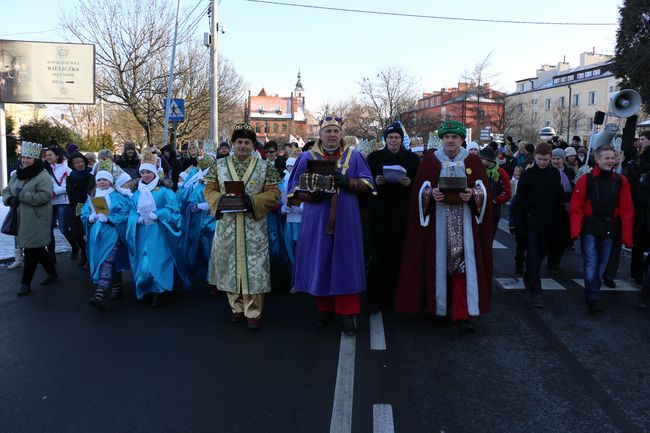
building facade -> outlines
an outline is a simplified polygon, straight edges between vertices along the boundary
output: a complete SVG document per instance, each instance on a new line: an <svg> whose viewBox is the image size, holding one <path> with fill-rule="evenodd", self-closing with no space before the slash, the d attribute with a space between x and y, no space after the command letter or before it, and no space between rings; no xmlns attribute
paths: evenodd
<svg viewBox="0 0 650 433"><path fill-rule="evenodd" d="M442 120L457 120L468 126L468 138L478 140L480 136L479 131L488 127L493 135L502 132L505 93L497 91L491 88L489 83L478 85L474 83L458 83L458 87L441 89L430 93L425 93L417 102L416 109L411 113L412 117L404 122L409 133L414 133L423 137L428 137L428 133L437 129Z"/></svg>
<svg viewBox="0 0 650 433"><path fill-rule="evenodd" d="M536 72L535 77L516 80L517 90L506 97L506 125L507 133L517 138L533 139L536 131L545 126L551 126L560 137L568 141L574 136L580 136L583 142L587 140L592 128L595 111L607 112L611 96L619 90L620 80L615 77L613 71L613 56L586 52L581 54L579 67L571 68L569 63L561 62L556 65L543 65Z"/></svg>
<svg viewBox="0 0 650 433"><path fill-rule="evenodd" d="M254 129L260 141L274 140L281 143L289 142L291 136L305 139L309 136L308 119L308 114L305 107L305 92L301 80L301 75L299 71L294 90L289 97L268 95L264 88L256 95L249 94L245 110L245 119Z"/></svg>

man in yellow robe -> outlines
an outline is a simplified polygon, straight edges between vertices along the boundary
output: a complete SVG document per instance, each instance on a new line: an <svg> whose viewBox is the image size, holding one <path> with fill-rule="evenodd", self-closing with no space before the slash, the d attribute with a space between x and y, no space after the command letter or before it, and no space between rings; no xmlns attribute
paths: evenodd
<svg viewBox="0 0 650 433"><path fill-rule="evenodd" d="M216 285L219 290L227 292L229 302L232 312L232 322L238 322L246 318L250 329L260 329L263 308L264 294L270 292L270 265L266 214L279 203L280 192L278 188L279 176L273 164L252 155L257 138L254 131L249 124L236 125L231 140L234 153L215 162L205 177L206 183L204 194L211 211L219 221L212 246L208 277L210 284ZM244 212L227 211L221 202L226 190L224 182L239 181L244 183L246 207Z"/></svg>

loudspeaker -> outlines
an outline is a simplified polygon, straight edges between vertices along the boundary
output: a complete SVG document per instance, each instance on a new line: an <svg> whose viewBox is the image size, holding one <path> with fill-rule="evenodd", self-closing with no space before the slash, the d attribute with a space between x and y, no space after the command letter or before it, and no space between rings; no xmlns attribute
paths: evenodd
<svg viewBox="0 0 650 433"><path fill-rule="evenodd" d="M592 134L589 141L589 145L591 149L595 149L601 146L606 145L611 145L612 140L618 132L618 125L614 123L606 124L603 129L599 132L595 134Z"/></svg>
<svg viewBox="0 0 650 433"><path fill-rule="evenodd" d="M616 117L625 118L632 116L639 110L641 103L641 97L637 91L630 89L624 89L613 95L610 99L610 110Z"/></svg>

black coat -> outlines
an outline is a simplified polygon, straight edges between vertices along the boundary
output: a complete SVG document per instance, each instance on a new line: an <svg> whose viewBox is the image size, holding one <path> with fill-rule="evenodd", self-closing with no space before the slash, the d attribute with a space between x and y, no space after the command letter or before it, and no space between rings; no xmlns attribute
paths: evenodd
<svg viewBox="0 0 650 433"><path fill-rule="evenodd" d="M535 164L521 175L517 188L514 212L516 229L523 235L527 232L536 233L556 233L560 227L564 208L565 194L563 190L559 171L550 165L542 170Z"/></svg>

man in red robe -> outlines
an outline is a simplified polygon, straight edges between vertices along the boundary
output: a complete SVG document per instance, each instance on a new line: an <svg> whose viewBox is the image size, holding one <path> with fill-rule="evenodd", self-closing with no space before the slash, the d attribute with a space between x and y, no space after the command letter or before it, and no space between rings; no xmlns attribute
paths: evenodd
<svg viewBox="0 0 650 433"><path fill-rule="evenodd" d="M475 332L469 318L489 312L492 283L492 209L485 169L479 157L470 153L461 145L466 135L466 127L457 121L445 121L437 132L443 143L442 148L427 154L420 165L413 185L409 211L409 218L402 264L395 302L397 312L414 313L425 312L439 316L447 316L449 307L453 319L457 324L461 333Z"/></svg>

